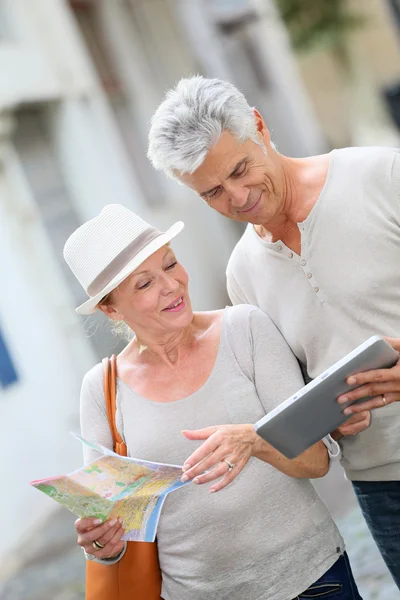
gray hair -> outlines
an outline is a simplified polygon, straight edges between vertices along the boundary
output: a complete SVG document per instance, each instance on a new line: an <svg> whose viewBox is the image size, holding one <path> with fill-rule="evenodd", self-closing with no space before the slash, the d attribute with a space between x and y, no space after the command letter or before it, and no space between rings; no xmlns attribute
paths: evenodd
<svg viewBox="0 0 400 600"><path fill-rule="evenodd" d="M252 139L259 144L254 113L244 96L236 87L229 83L218 79L208 79L201 76L181 79L175 88L170 90L156 111L152 119L149 135L148 157L155 169L164 171L168 176L175 178L176 174L193 173L204 161L209 150L218 140L224 131L228 131L240 142Z"/></svg>

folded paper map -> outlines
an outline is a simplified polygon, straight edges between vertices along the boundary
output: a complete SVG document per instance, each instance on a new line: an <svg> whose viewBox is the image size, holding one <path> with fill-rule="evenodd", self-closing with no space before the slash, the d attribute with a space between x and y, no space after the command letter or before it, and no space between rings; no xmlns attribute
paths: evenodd
<svg viewBox="0 0 400 600"><path fill-rule="evenodd" d="M120 518L126 533L122 539L130 541L154 542L161 509L167 494L188 484L180 481L182 474L182 466L150 462L128 457L123 457L100 445L94 444L76 436L80 440L104 455L85 466L67 475L30 482L30 484L65 506L74 514L82 518L91 517L105 519Z"/></svg>

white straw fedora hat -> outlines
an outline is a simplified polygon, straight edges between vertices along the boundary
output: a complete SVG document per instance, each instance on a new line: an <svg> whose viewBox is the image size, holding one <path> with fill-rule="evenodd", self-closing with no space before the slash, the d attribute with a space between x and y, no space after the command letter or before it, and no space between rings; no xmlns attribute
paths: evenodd
<svg viewBox="0 0 400 600"><path fill-rule="evenodd" d="M74 274L90 298L77 308L76 312L86 315L93 313L97 304L110 292L115 288L151 255L175 237L184 227L183 222L177 222L164 233L153 227L127 208L118 204L111 204L104 207L99 215L80 226L68 239L64 247L64 258Z"/></svg>

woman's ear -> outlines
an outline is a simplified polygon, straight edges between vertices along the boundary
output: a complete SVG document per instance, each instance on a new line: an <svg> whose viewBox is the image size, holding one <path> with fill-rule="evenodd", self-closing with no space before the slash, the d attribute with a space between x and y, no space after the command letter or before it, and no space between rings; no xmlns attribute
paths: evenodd
<svg viewBox="0 0 400 600"><path fill-rule="evenodd" d="M124 318L122 314L118 312L117 311L112 304L97 304L97 309L104 313L108 318L115 321L119 321L124 320Z"/></svg>

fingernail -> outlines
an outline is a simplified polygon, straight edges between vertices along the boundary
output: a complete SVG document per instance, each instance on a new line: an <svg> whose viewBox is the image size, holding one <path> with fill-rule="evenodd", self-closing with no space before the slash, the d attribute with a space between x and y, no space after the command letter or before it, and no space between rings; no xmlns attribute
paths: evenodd
<svg viewBox="0 0 400 600"><path fill-rule="evenodd" d="M189 463L185 463L182 468L183 473L184 472L187 471L190 467L191 469L191 465Z"/></svg>
<svg viewBox="0 0 400 600"><path fill-rule="evenodd" d="M337 401L342 404L349 402L348 401L350 400L346 397L342 397L344 398L341 398Z"/></svg>
<svg viewBox="0 0 400 600"><path fill-rule="evenodd" d="M193 479L193 483L197 484L200 483L199 477L198 479L197 477Z"/></svg>
<svg viewBox="0 0 400 600"><path fill-rule="evenodd" d="M356 384L357 380L356 382L356 378L352 377L349 377L348 380L348 384L351 385L352 385Z"/></svg>
<svg viewBox="0 0 400 600"><path fill-rule="evenodd" d="M209 490L210 493L215 493L216 491L216 490L212 488L212 489Z"/></svg>
<svg viewBox="0 0 400 600"><path fill-rule="evenodd" d="M92 523L94 525L98 525L102 523L102 520L98 518L96 519L94 519Z"/></svg>
<svg viewBox="0 0 400 600"><path fill-rule="evenodd" d="M189 477L187 475L183 475L181 478L181 482L185 482L189 480Z"/></svg>
<svg viewBox="0 0 400 600"><path fill-rule="evenodd" d="M351 413L353 412L351 408L347 408L344 410L344 414L347 415L353 414Z"/></svg>
<svg viewBox="0 0 400 600"><path fill-rule="evenodd" d="M109 527L110 527L114 526L117 522L117 519L113 519L109 521Z"/></svg>

